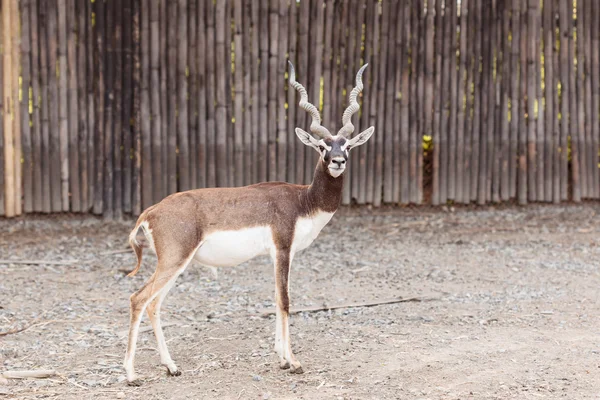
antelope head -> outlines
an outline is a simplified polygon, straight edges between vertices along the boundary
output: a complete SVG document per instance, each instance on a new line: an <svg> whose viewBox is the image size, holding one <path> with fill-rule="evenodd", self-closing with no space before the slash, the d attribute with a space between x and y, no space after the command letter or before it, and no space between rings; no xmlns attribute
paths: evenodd
<svg viewBox="0 0 600 400"><path fill-rule="evenodd" d="M360 106L356 98L363 88L362 75L368 63L361 67L356 76L356 84L349 96L349 104L342 117L342 127L336 135L332 135L328 129L321 125L321 118L318 109L312 104L308 102L308 96L305 88L295 80L295 72L292 63L289 62L290 68L289 83L301 94L299 105L312 116L312 121L310 128L312 135L298 127L294 130L303 144L315 149L320 155L320 162L324 164L325 170L334 178L340 177L345 170L350 150L367 142L374 132L374 127L370 127L352 138L351 137L355 129L350 117L359 110Z"/></svg>

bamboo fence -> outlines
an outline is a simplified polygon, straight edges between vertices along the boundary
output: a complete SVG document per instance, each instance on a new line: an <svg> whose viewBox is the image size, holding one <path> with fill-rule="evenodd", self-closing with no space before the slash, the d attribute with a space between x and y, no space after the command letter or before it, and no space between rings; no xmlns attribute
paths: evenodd
<svg viewBox="0 0 600 400"><path fill-rule="evenodd" d="M357 68L367 61L360 113L353 118L357 131L375 125L375 135L368 144L353 151L346 175L343 204L438 204L558 202L600 198L599 144L600 140L600 4L593 0L262 0L94 0L1 0L0 107L0 215L10 217L24 213L89 212L111 218L137 214L171 193L202 187L239 186L270 180L309 184L318 155L297 141L293 127L308 128L310 117L298 107L299 97L287 84L287 59L295 64L299 81L307 87L311 101L320 107L325 126L337 132Z"/></svg>

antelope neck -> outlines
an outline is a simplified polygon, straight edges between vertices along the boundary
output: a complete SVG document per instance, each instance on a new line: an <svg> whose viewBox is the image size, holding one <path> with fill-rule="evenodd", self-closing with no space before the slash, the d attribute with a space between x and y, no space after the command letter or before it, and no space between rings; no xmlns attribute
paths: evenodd
<svg viewBox="0 0 600 400"><path fill-rule="evenodd" d="M322 211L332 213L338 209L341 201L344 176L343 172L339 177L335 178L328 174L325 166L321 159L319 160L315 169L313 180L306 192L306 200L308 205L312 211Z"/></svg>

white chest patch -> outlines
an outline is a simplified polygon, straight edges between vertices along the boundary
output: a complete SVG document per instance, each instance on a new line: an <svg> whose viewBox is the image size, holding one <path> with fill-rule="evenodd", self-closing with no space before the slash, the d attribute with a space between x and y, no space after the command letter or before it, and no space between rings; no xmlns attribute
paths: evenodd
<svg viewBox="0 0 600 400"><path fill-rule="evenodd" d="M274 246L271 228L266 226L262 226L233 231L222 231L213 233L207 236L197 251L194 257L199 263L206 266L219 267L236 266L259 255L268 254Z"/></svg>
<svg viewBox="0 0 600 400"><path fill-rule="evenodd" d="M292 246L292 250L294 253L302 250L308 247L316 238L322 229L331 219L334 213L321 212L311 217L301 218L296 222L294 237Z"/></svg>

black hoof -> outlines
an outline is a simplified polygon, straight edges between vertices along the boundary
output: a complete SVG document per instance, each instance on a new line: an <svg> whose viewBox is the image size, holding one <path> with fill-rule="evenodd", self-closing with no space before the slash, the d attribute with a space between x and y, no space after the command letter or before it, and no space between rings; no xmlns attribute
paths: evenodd
<svg viewBox="0 0 600 400"><path fill-rule="evenodd" d="M127 384L128 386L137 387L142 386L143 382L141 379L137 378L132 381L128 381Z"/></svg>
<svg viewBox="0 0 600 400"><path fill-rule="evenodd" d="M173 372L171 371L167 368L167 375L170 376L174 376L172 377L179 376L181 375L181 371L179 370L177 370Z"/></svg>

